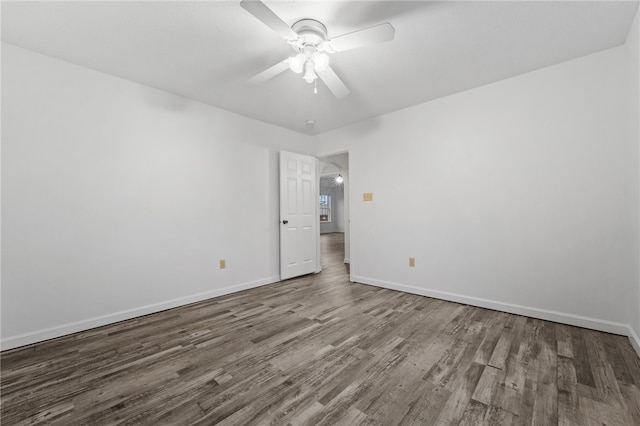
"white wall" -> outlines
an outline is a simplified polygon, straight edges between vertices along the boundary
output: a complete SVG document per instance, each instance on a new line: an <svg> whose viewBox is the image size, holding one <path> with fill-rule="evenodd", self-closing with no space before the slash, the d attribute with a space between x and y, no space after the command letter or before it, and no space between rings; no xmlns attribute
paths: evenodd
<svg viewBox="0 0 640 426"><path fill-rule="evenodd" d="M15 47L2 44L2 343L4 349L277 280L279 275L277 151L282 149L309 154L313 145L304 136L173 95ZM224 258L228 265L226 270L218 270L218 260Z"/></svg>
<svg viewBox="0 0 640 426"><path fill-rule="evenodd" d="M628 93L623 46L393 113L318 136L318 154L349 150L350 159L352 258L352 277L356 281L620 333L627 334L626 298L636 262L628 256L638 235L631 232L629 218L635 209L629 201L629 187L637 188L637 182L630 182L633 152L626 129L628 118L625 103ZM362 192L373 192L374 202L362 202ZM416 268L408 268L408 257L416 257Z"/></svg>
<svg viewBox="0 0 640 426"><path fill-rule="evenodd" d="M277 150L322 154L349 151L352 231L352 275L358 281L625 334L628 324L640 331L639 231L638 114L629 106L637 97L637 73L629 96L629 62L638 65L637 17L627 45L390 114L329 133L309 138L153 89L3 44L2 49L2 339L3 349L278 280ZM374 202L362 203L361 192L374 192ZM219 258L227 259L227 270L216 269ZM417 268L408 268L408 256L417 257Z"/></svg>
<svg viewBox="0 0 640 426"><path fill-rule="evenodd" d="M634 155L629 157L634 163L632 178L636 184L630 192L630 198L636 209L633 213L632 219L633 233L636 237L634 248L632 254L635 261L635 276L631 286L630 295L627 299L632 338L636 350L640 355L640 252L639 248L640 242L640 157L640 41L640 10L637 12L626 42L628 62L627 66L630 86L629 95L629 106L630 140L635 150Z"/></svg>

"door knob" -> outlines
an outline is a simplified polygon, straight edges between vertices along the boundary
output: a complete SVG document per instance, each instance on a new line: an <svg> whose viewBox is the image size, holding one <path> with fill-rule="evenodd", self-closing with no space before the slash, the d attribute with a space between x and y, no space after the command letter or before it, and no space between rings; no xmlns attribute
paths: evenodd
<svg viewBox="0 0 640 426"><path fill-rule="evenodd" d="M287 221L286 219L281 222L286 225L287 223L288 225L288 219Z"/></svg>

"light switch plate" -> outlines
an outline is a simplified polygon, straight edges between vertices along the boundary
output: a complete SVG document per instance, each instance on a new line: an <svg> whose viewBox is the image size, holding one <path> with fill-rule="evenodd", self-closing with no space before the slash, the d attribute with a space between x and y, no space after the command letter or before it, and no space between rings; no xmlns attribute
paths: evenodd
<svg viewBox="0 0 640 426"><path fill-rule="evenodd" d="M373 193L371 192L366 192L368 193L363 193L363 201L373 201Z"/></svg>
<svg viewBox="0 0 640 426"><path fill-rule="evenodd" d="M225 259L221 259L219 262L219 268L221 269L225 269L226 267L226 261Z"/></svg>
<svg viewBox="0 0 640 426"><path fill-rule="evenodd" d="M414 257L410 257L409 260L409 267L415 267L415 259Z"/></svg>

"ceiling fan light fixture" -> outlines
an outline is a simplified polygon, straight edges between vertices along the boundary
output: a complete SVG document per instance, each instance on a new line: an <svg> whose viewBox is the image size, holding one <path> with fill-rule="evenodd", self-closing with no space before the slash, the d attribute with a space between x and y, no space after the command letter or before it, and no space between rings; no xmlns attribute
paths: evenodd
<svg viewBox="0 0 640 426"><path fill-rule="evenodd" d="M310 84L316 82L319 77L336 98L345 98L350 92L344 83L329 65L329 57L325 53L335 53L392 40L395 34L395 30L391 24L387 22L340 35L329 39L327 29L320 21L308 18L301 19L290 26L275 13L261 0L240 0L240 6L287 41L296 53L292 56L249 79L248 84L255 85L274 77L289 68L296 73L303 73L303 79ZM318 89L314 87L314 94Z"/></svg>
<svg viewBox="0 0 640 426"><path fill-rule="evenodd" d="M325 70L329 65L329 58L328 54L315 52L312 56L312 60L314 64L314 68L316 72L321 72Z"/></svg>
<svg viewBox="0 0 640 426"><path fill-rule="evenodd" d="M317 78L317 76L314 70L314 63L311 61L307 61L305 64L305 73L303 77L303 78L306 82L310 84L311 83Z"/></svg>
<svg viewBox="0 0 640 426"><path fill-rule="evenodd" d="M289 60L289 66L292 71L296 73L302 73L304 69L305 64L307 60L306 56L302 53L299 53L298 55L290 57Z"/></svg>

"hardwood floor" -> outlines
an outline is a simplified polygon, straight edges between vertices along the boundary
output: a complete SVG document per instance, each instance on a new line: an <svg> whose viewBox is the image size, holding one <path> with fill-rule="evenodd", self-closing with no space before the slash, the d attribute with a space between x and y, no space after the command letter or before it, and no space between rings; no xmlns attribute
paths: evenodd
<svg viewBox="0 0 640 426"><path fill-rule="evenodd" d="M2 353L1 413L3 425L37 424L78 425L136 424L261 425L396 425L477 425L528 424L543 425L640 425L640 361L625 337L613 335L349 282L341 248L342 234L323 235L323 272L206 301Z"/></svg>

